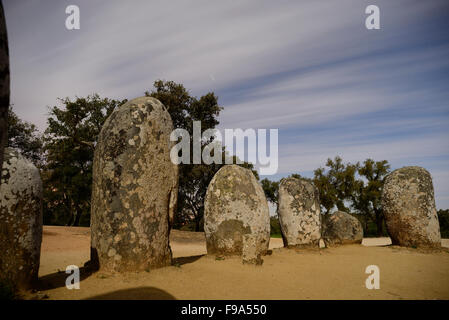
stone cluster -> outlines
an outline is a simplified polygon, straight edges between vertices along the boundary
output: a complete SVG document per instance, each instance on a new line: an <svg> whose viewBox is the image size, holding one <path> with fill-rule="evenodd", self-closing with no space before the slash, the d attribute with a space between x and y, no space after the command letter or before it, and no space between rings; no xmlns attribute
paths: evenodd
<svg viewBox="0 0 449 320"><path fill-rule="evenodd" d="M166 108L159 100L149 97L140 97L121 105L107 119L100 133L94 154L91 212L91 265L100 270L120 272L147 271L172 264L172 254L169 242L170 229L177 203L178 187L178 166L171 161L170 156L174 143L169 139L174 126ZM225 165L215 174L207 189L204 205L204 228L208 254L219 256L241 256L243 263L262 264L262 257L268 252L270 237L270 217L268 203L263 190L251 170L235 165ZM30 288L38 275L42 229L42 183L38 169L15 150L5 148L0 190L0 280L20 289ZM322 240L328 246L362 243L364 229L356 217L341 211L325 216L321 215L319 191L310 180L291 177L281 180L278 191L278 215L285 247L318 248ZM382 205L388 231L394 244L415 247L440 247L441 240L431 175L421 167L405 167L388 174L383 188Z"/></svg>

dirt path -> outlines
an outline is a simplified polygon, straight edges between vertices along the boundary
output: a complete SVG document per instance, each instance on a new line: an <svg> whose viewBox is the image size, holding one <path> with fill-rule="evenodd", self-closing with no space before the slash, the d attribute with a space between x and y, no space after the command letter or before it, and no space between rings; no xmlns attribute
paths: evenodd
<svg viewBox="0 0 449 320"><path fill-rule="evenodd" d="M73 264L81 267L89 259L90 233L88 228L45 227L42 247L40 275L42 293L48 295L50 299L85 299L89 298L106 299L449 299L449 252L446 248L436 252L432 252L388 246L390 238L364 239L363 245L354 245L316 250L290 250L282 248L282 239L271 239L270 246L273 250L271 255L264 257L264 264L260 266L243 265L238 257L219 260L205 255L206 249L203 234L173 230L171 237L171 244L175 260L175 266L140 273L108 274L100 272L89 275L82 273L81 290L68 290L65 286L66 275L64 271L66 266ZM368 290L365 286L365 268L369 265L377 265L380 269L381 288L377 290ZM442 244L448 246L449 242L446 238Z"/></svg>

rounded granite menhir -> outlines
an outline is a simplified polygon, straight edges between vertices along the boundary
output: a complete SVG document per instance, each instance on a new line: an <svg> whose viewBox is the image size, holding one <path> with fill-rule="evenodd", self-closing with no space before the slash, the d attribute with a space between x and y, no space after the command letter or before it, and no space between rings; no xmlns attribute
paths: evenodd
<svg viewBox="0 0 449 320"><path fill-rule="evenodd" d="M323 220L322 232L322 236L326 246L342 245L349 244L361 244L363 239L363 228L361 222L355 217L347 213L340 211L334 213L326 216Z"/></svg>
<svg viewBox="0 0 449 320"><path fill-rule="evenodd" d="M169 138L173 128L171 117L165 108L156 98L142 97L130 101L116 109L105 122L100 134L94 157L91 223L92 240L91 245L91 263L93 267L110 271L146 271L150 269L170 265L172 256L169 240L170 222L177 204L178 180L178 167L170 161L170 151L173 145Z"/></svg>
<svg viewBox="0 0 449 320"><path fill-rule="evenodd" d="M394 171L386 177L383 191L382 200L383 210L386 222L387 229L392 240L392 244L413 247L441 247L441 239L439 223L435 206L434 191L431 175L428 171L420 167L412 166L399 169Z"/></svg>
<svg viewBox="0 0 449 320"><path fill-rule="evenodd" d="M242 255L244 263L262 264L261 256L267 252L270 238L270 224L268 203L262 188L259 184L251 171L236 165L226 165L217 172L208 187L205 200L204 227L208 254L223 255Z"/></svg>
<svg viewBox="0 0 449 320"><path fill-rule="evenodd" d="M311 182L301 179L290 177L281 180L279 187L279 219L285 246L308 247L318 247L321 236L321 213L319 199L319 191Z"/></svg>
<svg viewBox="0 0 449 320"><path fill-rule="evenodd" d="M39 170L30 162L13 149L4 148L4 159L0 189L0 284L8 285L17 290L29 289L37 279L40 261L40 252L42 237L42 226L43 222L42 207L43 188Z"/></svg>

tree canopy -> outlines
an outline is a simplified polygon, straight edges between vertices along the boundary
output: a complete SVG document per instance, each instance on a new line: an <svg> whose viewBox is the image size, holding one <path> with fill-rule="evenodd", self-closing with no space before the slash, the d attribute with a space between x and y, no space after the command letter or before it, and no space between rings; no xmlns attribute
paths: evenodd
<svg viewBox="0 0 449 320"><path fill-rule="evenodd" d="M8 111L8 139L7 146L18 150L22 155L30 160L38 167L42 167L43 157L42 151L43 143L42 136L39 132L34 124L21 120L15 113L11 106Z"/></svg>
<svg viewBox="0 0 449 320"><path fill-rule="evenodd" d="M92 182L92 167L95 145L104 122L114 109L125 102L106 98L101 98L96 93L85 98L76 97L73 101L69 98L59 99L60 105L51 107L49 111L48 126L44 135L44 147L46 162L42 176L44 184L44 223L68 225L89 225L90 215L90 202Z"/></svg>
<svg viewBox="0 0 449 320"><path fill-rule="evenodd" d="M156 98L164 104L171 116L175 128L182 128L189 132L191 141L190 146L190 164L180 164L179 171L178 208L174 221L174 227L180 227L193 222L193 230L198 231L203 229L204 201L208 185L217 171L224 165L224 164L193 164L193 122L198 120L201 124L201 132L210 129L214 129L219 124L218 117L220 112L223 108L218 105L218 97L212 92L207 93L199 98L192 96L184 86L171 81L157 80L154 84L154 88L150 91L146 91L145 95ZM252 164L244 162L241 166L251 169L258 179L257 173L254 169ZM208 145L213 142L213 138L206 141L200 141L202 150ZM221 147L221 153L222 163L224 163L226 152L225 148Z"/></svg>

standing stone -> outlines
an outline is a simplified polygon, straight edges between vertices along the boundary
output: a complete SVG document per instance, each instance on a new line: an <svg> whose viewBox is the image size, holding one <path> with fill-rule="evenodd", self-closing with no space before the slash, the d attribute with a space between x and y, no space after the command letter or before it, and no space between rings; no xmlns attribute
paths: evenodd
<svg viewBox="0 0 449 320"><path fill-rule="evenodd" d="M242 255L244 263L251 263L258 264L262 263L261 256L267 252L270 238L270 223L268 203L262 188L259 184L251 171L236 165L226 165L217 172L208 186L205 201L204 226L208 254L223 255Z"/></svg>
<svg viewBox="0 0 449 320"><path fill-rule="evenodd" d="M29 161L12 149L5 147L2 175L2 182L0 186L0 282L14 287L18 289L28 289L37 280L40 260L40 252L42 237L42 204L43 190L39 170Z"/></svg>
<svg viewBox="0 0 449 320"><path fill-rule="evenodd" d="M363 228L361 222L355 217L347 213L341 211L337 211L337 212L326 217L323 221L323 238L326 245L327 246L346 244L358 244L362 243L363 237Z"/></svg>
<svg viewBox="0 0 449 320"><path fill-rule="evenodd" d="M440 228L435 205L434 190L431 176L428 171L420 167L413 166L400 168L394 171L386 177L383 191L382 200L383 210L386 222L387 229L394 245L417 247L441 247L441 241Z"/></svg>
<svg viewBox="0 0 449 320"><path fill-rule="evenodd" d="M7 125L8 111L10 100L10 81L9 58L8 39L7 35L6 24L2 2L0 0L0 173L3 165L4 148L7 142ZM1 185L1 178L0 183Z"/></svg>
<svg viewBox="0 0 449 320"><path fill-rule="evenodd" d="M95 152L93 168L93 182L91 220L91 262L93 267L108 271L146 271L150 269L170 265L172 256L169 240L170 225L177 203L178 181L178 167L170 161L170 151L173 145L169 138L173 128L171 117L160 101L150 97L141 97L130 101L116 109L107 119L101 131Z"/></svg>
<svg viewBox="0 0 449 320"><path fill-rule="evenodd" d="M290 177L282 180L279 186L279 220L283 236L285 246L303 246L318 247L321 236L321 213L319 199L319 191L311 182L301 179Z"/></svg>

